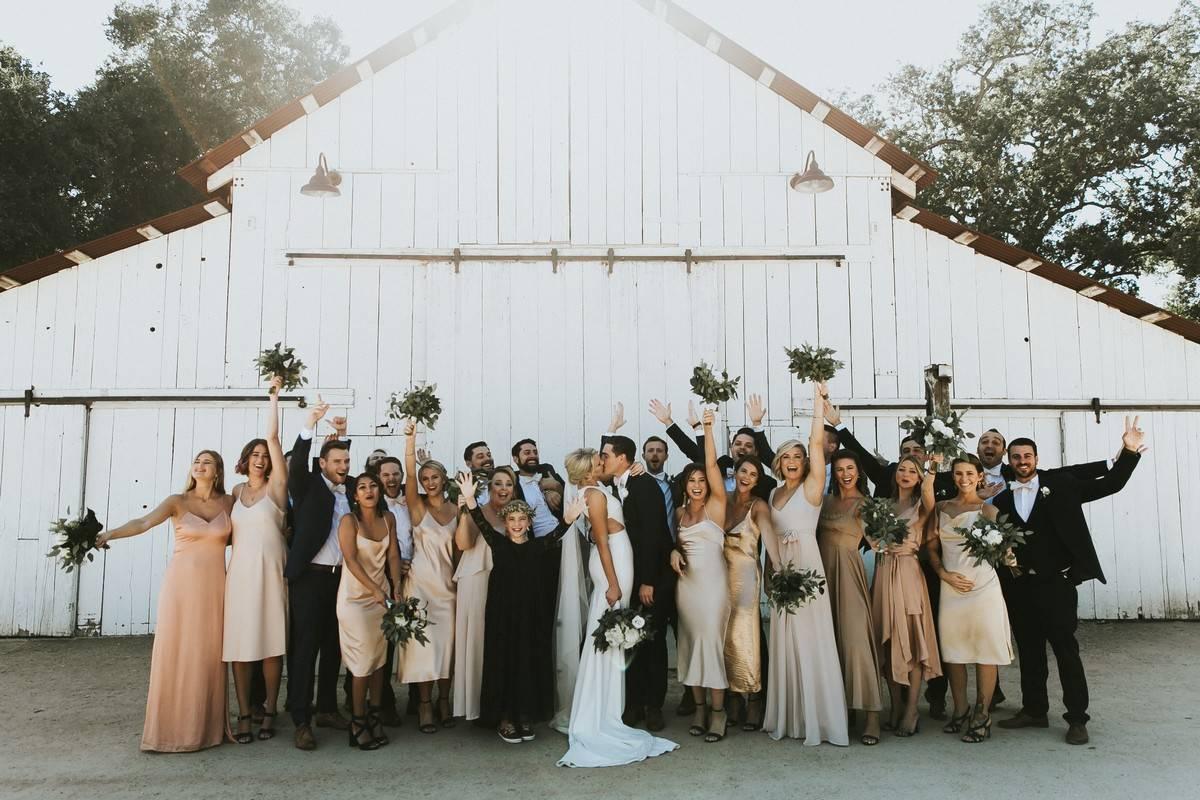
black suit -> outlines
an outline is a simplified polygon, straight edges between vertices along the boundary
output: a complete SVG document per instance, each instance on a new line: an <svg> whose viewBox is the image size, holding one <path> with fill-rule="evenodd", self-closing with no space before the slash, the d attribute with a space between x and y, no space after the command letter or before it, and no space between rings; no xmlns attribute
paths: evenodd
<svg viewBox="0 0 1200 800"><path fill-rule="evenodd" d="M337 683L340 661L336 600L341 568L321 568L310 564L331 533L335 504L334 497L315 461L310 464L311 440L297 437L289 464L288 488L292 506L293 535L284 573L289 582L289 609L288 688L286 706L296 726L310 721L314 683L317 683L317 711L323 713L335 712ZM319 678L314 674L318 653L320 657Z"/></svg>
<svg viewBox="0 0 1200 800"><path fill-rule="evenodd" d="M1046 683L1048 677L1047 642L1054 652L1063 689L1064 717L1069 723L1087 723L1088 688L1075 634L1077 627L1077 584L1094 579L1105 581L1081 505L1114 494L1126 485L1141 456L1125 449L1105 476L1088 480L1066 470L1038 471L1039 488L1026 521L1017 513L1014 492L1008 488L993 500L997 511L1030 532L1027 542L1014 551L1022 574L1014 578L1008 570L999 571L1020 660L1023 711L1033 716L1046 716L1049 705Z"/></svg>
<svg viewBox="0 0 1200 800"><path fill-rule="evenodd" d="M676 424L672 423L667 430L668 435L679 447L681 451L691 462L704 464L704 436L700 433L695 441ZM754 438L760 462L769 470L774 454L763 431L755 431ZM776 480L763 471L751 493L755 496L768 501L770 494L778 484ZM723 475L730 475L734 469L736 462L729 454L718 456L717 463ZM677 496L682 493L682 487L676 486L675 491Z"/></svg>
<svg viewBox="0 0 1200 800"><path fill-rule="evenodd" d="M626 707L632 709L661 709L665 700L667 685L667 652L665 628L674 615L675 577L669 562L669 554L673 547L662 492L657 481L647 474L627 478L627 496L622 502L626 530L633 550L634 572L631 605L635 606L640 602L637 596L643 584L654 588L654 604L651 611L656 618L655 635L636 649L632 662L626 672Z"/></svg>

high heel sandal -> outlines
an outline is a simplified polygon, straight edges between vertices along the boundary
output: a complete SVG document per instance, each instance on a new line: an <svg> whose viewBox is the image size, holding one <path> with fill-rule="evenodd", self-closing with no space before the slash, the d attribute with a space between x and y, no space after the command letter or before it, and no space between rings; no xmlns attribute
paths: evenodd
<svg viewBox="0 0 1200 800"><path fill-rule="evenodd" d="M274 737L275 733L274 728L274 719L277 714L276 710L271 712L264 712L260 724L260 728L257 735L257 739L262 740L268 740Z"/></svg>
<svg viewBox="0 0 1200 800"><path fill-rule="evenodd" d="M763 717L763 704L761 698L756 695L751 699L746 702L746 716L740 728L744 731L756 731L761 729Z"/></svg>
<svg viewBox="0 0 1200 800"><path fill-rule="evenodd" d="M235 742L239 744L248 744L254 742L254 735L249 731L237 732L233 737ZM239 724L244 721L251 720L252 714L246 714L237 716L237 721Z"/></svg>
<svg viewBox="0 0 1200 800"><path fill-rule="evenodd" d="M367 724L368 718L365 716L352 716L348 732L348 743L350 747L365 751L373 751L379 749L380 743L373 737ZM370 738L365 743L359 738L365 733Z"/></svg>
<svg viewBox="0 0 1200 800"><path fill-rule="evenodd" d="M692 722L688 729L689 735L696 736L700 736L704 734L706 730L708 722L708 708L706 704L701 703L696 705L693 714Z"/></svg>
<svg viewBox="0 0 1200 800"><path fill-rule="evenodd" d="M439 697L438 706L441 727L448 729L456 727L456 722L452 714L449 699Z"/></svg>
<svg viewBox="0 0 1200 800"><path fill-rule="evenodd" d="M943 733L950 734L959 733L968 722L970 715L970 708L960 716L952 715L951 718L943 728Z"/></svg>
<svg viewBox="0 0 1200 800"><path fill-rule="evenodd" d="M367 721L369 732L380 746L385 746L391 742L383 728L380 717L382 707L377 705L375 706L368 706Z"/></svg>
<svg viewBox="0 0 1200 800"><path fill-rule="evenodd" d="M431 700L421 700L418 705L418 715L419 725L418 729L421 733L428 734L433 734L437 732L438 728L434 721L433 705ZM428 711L428 716L426 716L426 708Z"/></svg>
<svg viewBox="0 0 1200 800"><path fill-rule="evenodd" d="M893 732L894 736L902 738L909 738L919 733L920 727L919 715L911 728L904 727L903 722L898 722Z"/></svg>
<svg viewBox="0 0 1200 800"><path fill-rule="evenodd" d="M720 709L713 708L711 711L708 730L704 736L705 743L713 743L718 742L724 739L728 726L728 720L724 707Z"/></svg>
<svg viewBox="0 0 1200 800"><path fill-rule="evenodd" d="M983 706L979 704L976 708L970 724L967 730L961 738L961 741L965 743L980 743L991 737L992 721L990 715L985 712Z"/></svg>

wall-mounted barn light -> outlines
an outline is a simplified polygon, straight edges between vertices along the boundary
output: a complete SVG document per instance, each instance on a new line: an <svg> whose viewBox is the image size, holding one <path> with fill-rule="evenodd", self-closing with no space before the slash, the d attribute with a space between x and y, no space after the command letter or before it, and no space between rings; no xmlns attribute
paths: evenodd
<svg viewBox="0 0 1200 800"><path fill-rule="evenodd" d="M321 198L340 197L340 191L338 187L342 180L341 174L328 168L325 154L321 152L316 170L312 178L299 190L303 196Z"/></svg>
<svg viewBox="0 0 1200 800"><path fill-rule="evenodd" d="M832 179L821 170L815 158L815 152L811 150L807 156L804 171L793 175L789 181L789 186L795 191L814 194L828 191L833 188L834 183Z"/></svg>

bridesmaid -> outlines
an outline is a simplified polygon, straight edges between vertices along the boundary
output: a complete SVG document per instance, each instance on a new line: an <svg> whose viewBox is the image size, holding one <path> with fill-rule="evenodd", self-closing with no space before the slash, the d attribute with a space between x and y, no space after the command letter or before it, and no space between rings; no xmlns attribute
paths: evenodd
<svg viewBox="0 0 1200 800"><path fill-rule="evenodd" d="M980 516L993 521L997 515L996 509L979 497L978 491L984 484L984 469L976 456L970 455L954 459L951 465L953 479L958 492L954 498L938 503L927 525L927 547L931 564L942 582L938 624L941 637L941 655L948 676L954 703L953 717L942 730L948 734L964 731L961 741L979 744L991 736L990 707L998 676L998 667L1012 662L1011 632L1005 603L997 574L989 563L976 566L963 549L963 537L954 529L970 527ZM973 711L967 701L967 667L970 663L976 666L976 703Z"/></svg>
<svg viewBox="0 0 1200 800"><path fill-rule="evenodd" d="M389 741L384 733L380 717L387 656L387 644L381 626L388 599L400 600L399 585L390 588L387 573L401 575L399 548L395 532L395 516L387 508L383 485L375 474L366 471L355 479L350 504L352 513L341 518L338 530L338 542L343 560L336 605L341 656L352 676L352 717L349 730L349 746L364 750L375 750Z"/></svg>
<svg viewBox="0 0 1200 800"><path fill-rule="evenodd" d="M247 477L247 481L232 488L232 551L225 580L223 660L232 664L238 707L238 729L234 739L240 744L250 743L251 693L255 663L261 662L266 692L263 720L256 738L263 740L272 738L286 642L286 584L282 574L286 557L285 512L287 505L287 467L279 437L278 395L283 383L278 376L271 381L267 439L252 439L243 449L234 471Z"/></svg>
<svg viewBox="0 0 1200 800"><path fill-rule="evenodd" d="M766 502L752 493L764 472L761 463L753 456L743 456L736 463L734 469L735 492L728 498L724 552L727 567L730 599L730 614L725 643L725 663L730 692L742 695L744 712L741 728L746 731L758 730L762 725L762 632L760 602L761 592L761 570L759 557L760 531L771 525L770 510Z"/></svg>
<svg viewBox="0 0 1200 800"><path fill-rule="evenodd" d="M877 564L873 589L873 613L883 672L887 680L891 699L891 718L889 727L898 737L910 737L919 731L918 701L922 681L941 675L941 662L928 592L918 555L923 541L923 527L935 503L934 490L935 470L926 471L917 457L911 455L900 458L893 475L892 497L898 515L908 523L908 535L899 545L889 545Z"/></svg>
<svg viewBox="0 0 1200 800"><path fill-rule="evenodd" d="M865 745L877 745L880 740L880 714L882 707L879 661L874 624L872 620L870 590L860 549L865 535L858 509L866 496L867 484L856 453L839 449L831 459L831 493L824 500L817 527L817 541L825 573L842 671L848 709L865 712L864 729L859 741Z"/></svg>
<svg viewBox="0 0 1200 800"><path fill-rule="evenodd" d="M143 533L169 519L175 528L174 550L160 588L156 635L153 643L148 696L141 750L163 752L191 752L220 744L226 728L226 668L222 660L225 549L231 533L230 514L233 499L225 493L223 460L217 452L203 449L193 460L184 492L167 497L150 513L100 535L98 545Z"/></svg>
<svg viewBox="0 0 1200 800"><path fill-rule="evenodd" d="M848 727L843 684L828 594L820 594L790 614L773 609L770 620L769 659L764 726L772 738L804 738L805 744L816 745L823 741L848 746ZM789 565L798 570L807 569L824 573L815 533L825 488L824 424L823 416L826 405L825 384L815 384L813 420L807 451L801 442L792 439L779 445L771 471L784 482L770 493L771 526L761 529L773 570Z"/></svg>
<svg viewBox="0 0 1200 800"><path fill-rule="evenodd" d="M676 598L679 625L677 643L677 673L679 682L690 689L696 706L689 732L693 736L703 735L706 742L717 742L724 738L728 724L724 701L727 682L724 651L730 610L727 571L723 550L726 513L726 493L722 471L718 465L713 432L714 412L707 408L703 414L705 464L688 464L677 479L683 494L677 514L678 523L677 548L671 551L671 566L677 575ZM712 697L706 708L705 689Z"/></svg>
<svg viewBox="0 0 1200 800"><path fill-rule="evenodd" d="M438 684L439 721L443 728L454 727L450 695L455 635L455 599L453 549L457 508L446 499L447 476L444 466L433 460L424 461L418 470L416 456L415 423L409 420L405 428L406 441L405 460L406 473L418 479L406 481L405 492L413 528L413 559L404 583L404 596L418 598L428 604L429 644L404 647L398 668L398 679L404 684L417 684L419 696L418 721L420 732L434 734L437 729L432 703L433 682ZM423 496L418 489L418 480L426 492Z"/></svg>
<svg viewBox="0 0 1200 800"><path fill-rule="evenodd" d="M493 566L492 552L469 514L460 514L455 535L455 546L462 554L454 575L457 591L454 657L453 716L475 721L480 715L480 692L483 674L485 623L489 576ZM495 469L487 485L487 500L481 509L493 529L503 535L505 522L499 512L513 497L517 480L511 467L502 466Z"/></svg>

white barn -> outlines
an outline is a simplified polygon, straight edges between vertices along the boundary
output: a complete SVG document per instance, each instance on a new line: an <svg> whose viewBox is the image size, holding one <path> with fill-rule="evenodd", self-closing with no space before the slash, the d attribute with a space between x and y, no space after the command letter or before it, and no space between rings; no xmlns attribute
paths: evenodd
<svg viewBox="0 0 1200 800"><path fill-rule="evenodd" d="M154 631L157 589L173 546L169 525L113 549L68 575L47 559L49 521L85 504L116 525L180 488L195 450L217 447L231 469L242 444L264 429L265 394L251 361L262 348L284 340L308 363L311 388L347 410L358 464L373 446L399 451L402 437L386 415L388 395L416 381L435 381L447 410L426 446L453 465L467 442L483 437L500 457L515 439L532 435L555 462L571 447L597 442L615 401L624 401L634 438L662 431L645 409L650 398L669 400L683 417L691 367L703 358L742 377L743 390L765 395L774 439L805 425L806 389L788 375L783 347L808 342L835 347L848 366L831 384L859 438L896 457L899 421L924 405L923 367L950 363L956 406L970 408L970 427L1037 437L1045 464L1104 458L1116 452L1124 412L1140 411L1152 448L1125 491L1088 509L1108 583L1083 586L1081 616L1101 618L1191 618L1200 604L1200 527L1182 507L1185 486L1200 467L1200 326L919 208L919 189L936 178L932 171L668 0L531 0L522 4L459 0L180 171L210 198L200 205L4 272L0 291L0 635L143 634ZM323 200L300 195L322 153L342 175L341 196ZM811 149L836 187L808 196L787 187ZM291 399L283 435L294 437L302 414ZM733 402L722 414L730 427L744 422L744 408Z"/></svg>

